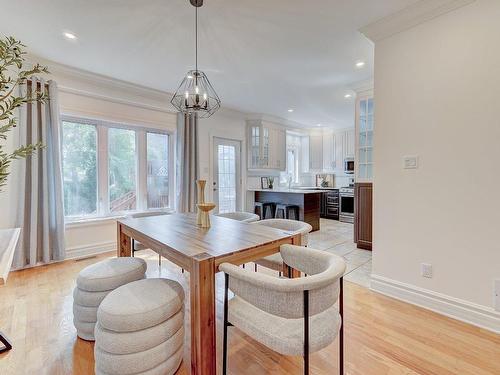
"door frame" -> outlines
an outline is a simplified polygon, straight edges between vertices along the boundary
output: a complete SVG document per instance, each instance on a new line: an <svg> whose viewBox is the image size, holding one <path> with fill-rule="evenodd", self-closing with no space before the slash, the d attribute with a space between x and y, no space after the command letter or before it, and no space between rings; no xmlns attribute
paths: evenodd
<svg viewBox="0 0 500 375"><path fill-rule="evenodd" d="M212 140L213 142L212 149L213 155L211 168L213 172L212 179L212 183L210 187L212 190L212 195L213 199L216 204L216 212L219 213L219 201L218 190L214 191L215 182L218 181L218 144L227 144L236 146L235 158L236 168L236 203L235 208L237 212L242 210L243 179L242 174L242 149L243 145L241 140L230 138L226 138L218 136L213 136Z"/></svg>

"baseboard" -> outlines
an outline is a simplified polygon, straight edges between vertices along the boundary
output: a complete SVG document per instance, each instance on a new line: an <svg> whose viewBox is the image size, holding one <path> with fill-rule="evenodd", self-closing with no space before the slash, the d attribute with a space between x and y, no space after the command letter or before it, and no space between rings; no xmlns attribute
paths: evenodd
<svg viewBox="0 0 500 375"><path fill-rule="evenodd" d="M106 242L90 244L86 245L69 248L66 249L66 255L65 260L74 259L78 259L92 256L107 252L116 250L117 246L115 241L109 241L111 242Z"/></svg>
<svg viewBox="0 0 500 375"><path fill-rule="evenodd" d="M371 290L430 310L457 320L465 322L500 334L500 313L491 308L483 306L452 297L446 295L407 284L381 276L371 274Z"/></svg>

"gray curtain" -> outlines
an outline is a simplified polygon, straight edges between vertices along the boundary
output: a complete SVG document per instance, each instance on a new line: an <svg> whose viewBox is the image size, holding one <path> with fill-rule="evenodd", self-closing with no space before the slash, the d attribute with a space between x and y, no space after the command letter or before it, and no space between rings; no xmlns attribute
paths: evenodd
<svg viewBox="0 0 500 375"><path fill-rule="evenodd" d="M177 135L176 182L176 208L177 212L196 212L196 181L198 177L198 119L197 114L187 114L179 113L177 119Z"/></svg>
<svg viewBox="0 0 500 375"><path fill-rule="evenodd" d="M61 130L60 123L57 86L55 82L33 78L29 83L20 89L25 91L29 90L33 94L38 90L48 89L49 99L44 103L35 103L24 106L20 113L20 144L43 142L46 148L27 158L25 162L21 161L20 204L18 212L17 225L22 228L21 239L14 258L14 268L20 268L65 259L64 231L63 191L62 186L61 145Z"/></svg>

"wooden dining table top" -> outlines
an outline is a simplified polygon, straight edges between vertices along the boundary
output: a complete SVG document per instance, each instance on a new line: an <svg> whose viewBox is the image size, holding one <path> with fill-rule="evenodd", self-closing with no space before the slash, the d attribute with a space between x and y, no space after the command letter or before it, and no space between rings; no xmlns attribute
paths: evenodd
<svg viewBox="0 0 500 375"><path fill-rule="evenodd" d="M270 227L248 223L212 215L210 216L211 228L202 228L196 224L196 214L188 213L173 213L175 214L123 219L119 221L123 228L139 241L141 236L146 236L149 242L156 242L159 247L165 246L182 256L189 257L207 257L220 258L267 244L271 244L292 236L293 233Z"/></svg>

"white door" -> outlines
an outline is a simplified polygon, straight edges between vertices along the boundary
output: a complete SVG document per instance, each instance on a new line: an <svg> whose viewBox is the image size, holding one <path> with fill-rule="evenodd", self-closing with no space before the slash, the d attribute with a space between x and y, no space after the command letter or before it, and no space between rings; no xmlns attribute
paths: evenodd
<svg viewBox="0 0 500 375"><path fill-rule="evenodd" d="M216 209L220 213L233 212L240 210L241 194L241 168L240 157L241 143L238 141L220 138L214 138L214 167L213 190L214 203L217 205Z"/></svg>

